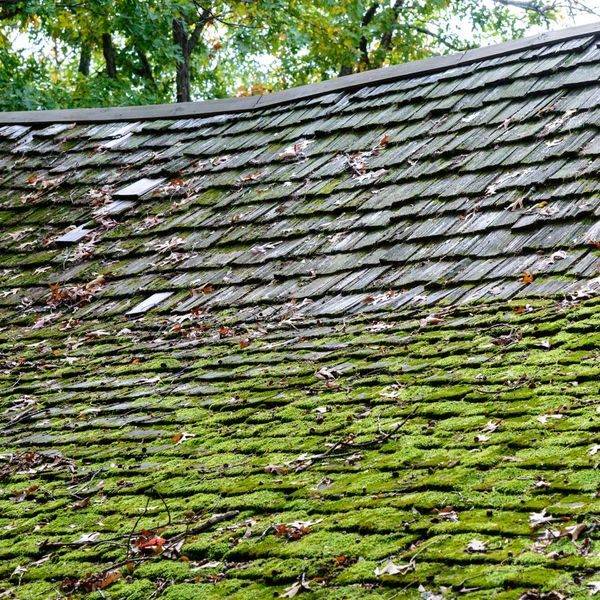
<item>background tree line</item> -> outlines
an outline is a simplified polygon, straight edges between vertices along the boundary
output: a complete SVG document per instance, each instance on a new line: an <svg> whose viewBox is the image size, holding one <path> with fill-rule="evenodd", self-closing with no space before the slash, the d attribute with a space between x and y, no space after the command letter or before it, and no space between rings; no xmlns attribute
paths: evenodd
<svg viewBox="0 0 600 600"><path fill-rule="evenodd" d="M45 108L159 103L261 93L442 53L463 50L492 41L520 37L532 28L547 27L573 13L592 10L579 0L0 0L0 110L27 110Z"/></svg>

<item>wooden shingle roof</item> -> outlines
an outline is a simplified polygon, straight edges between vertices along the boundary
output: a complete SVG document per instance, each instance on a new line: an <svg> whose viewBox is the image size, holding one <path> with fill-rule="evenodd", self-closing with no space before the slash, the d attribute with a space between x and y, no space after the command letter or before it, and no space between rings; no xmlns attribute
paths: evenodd
<svg viewBox="0 0 600 600"><path fill-rule="evenodd" d="M175 106L0 114L0 597L263 598L304 594L319 598L582 598L599 590L598 352L600 239L600 25L595 25L259 97Z"/></svg>

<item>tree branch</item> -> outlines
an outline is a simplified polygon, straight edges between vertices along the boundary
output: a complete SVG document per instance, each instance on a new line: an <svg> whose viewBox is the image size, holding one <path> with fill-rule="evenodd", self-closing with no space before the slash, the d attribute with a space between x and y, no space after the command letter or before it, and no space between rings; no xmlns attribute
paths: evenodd
<svg viewBox="0 0 600 600"><path fill-rule="evenodd" d="M496 3L506 6L511 6L530 12L535 12L541 15L545 16L549 13L556 10L557 6L555 2L547 5L537 0L492 0Z"/></svg>
<svg viewBox="0 0 600 600"><path fill-rule="evenodd" d="M117 77L116 62L115 60L114 49L112 41L112 37L110 33L102 33L102 45L103 53L106 65L106 71L108 76L113 79Z"/></svg>
<svg viewBox="0 0 600 600"><path fill-rule="evenodd" d="M394 26L392 27L382 35L380 42L380 49L383 49L385 55L389 49L392 41L395 28L400 11L404 3L404 0L396 0L392 8L394 17Z"/></svg>
<svg viewBox="0 0 600 600"><path fill-rule="evenodd" d="M88 44L82 41L80 52L80 56L78 68L79 73L86 77L89 76L90 70L91 56L91 52L90 48Z"/></svg>
<svg viewBox="0 0 600 600"><path fill-rule="evenodd" d="M208 22L211 14L207 9L204 9L202 14L196 23L194 29L189 38L188 47L190 55L195 48L199 40L200 35L202 31Z"/></svg>
<svg viewBox="0 0 600 600"><path fill-rule="evenodd" d="M417 31L435 39L441 44L450 49L458 52L463 51L467 48L454 44L453 42L441 35L422 26L412 25L411 28Z"/></svg>
<svg viewBox="0 0 600 600"><path fill-rule="evenodd" d="M154 77L150 63L146 54L139 46L135 45L135 50L139 60L140 64L139 72L141 76L149 81L153 86L156 85Z"/></svg>
<svg viewBox="0 0 600 600"><path fill-rule="evenodd" d="M359 48L361 52L361 57L360 61L368 67L370 63L368 49L368 41L366 36L364 30L370 23L373 19L380 5L378 1L376 1L370 6L363 16L361 23L361 27L363 31L359 44Z"/></svg>

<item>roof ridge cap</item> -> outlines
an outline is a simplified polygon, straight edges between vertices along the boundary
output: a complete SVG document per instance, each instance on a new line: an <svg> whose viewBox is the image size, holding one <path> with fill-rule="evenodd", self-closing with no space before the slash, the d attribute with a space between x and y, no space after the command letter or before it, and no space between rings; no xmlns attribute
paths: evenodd
<svg viewBox="0 0 600 600"><path fill-rule="evenodd" d="M432 57L291 88L269 94L193 102L120 107L61 109L30 111L0 112L0 125L45 125L63 123L97 123L161 119L181 119L249 111L286 104L296 100L308 99L336 92L349 91L369 85L387 83L405 78L438 72L491 58L503 56L549 44L567 41L590 35L600 34L600 21L594 23L541 33L536 35L452 54Z"/></svg>

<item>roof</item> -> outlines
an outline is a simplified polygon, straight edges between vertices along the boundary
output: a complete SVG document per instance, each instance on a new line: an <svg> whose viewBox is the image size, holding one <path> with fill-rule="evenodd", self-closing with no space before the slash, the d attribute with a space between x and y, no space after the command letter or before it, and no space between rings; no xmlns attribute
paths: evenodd
<svg viewBox="0 0 600 600"><path fill-rule="evenodd" d="M582 598L598 590L598 455L599 223L600 27L596 25L454 57L421 62L268 97L189 106L140 109L7 114L0 116L0 270L0 445L0 592L4 597L231 598L313 597L318 598Z"/></svg>

